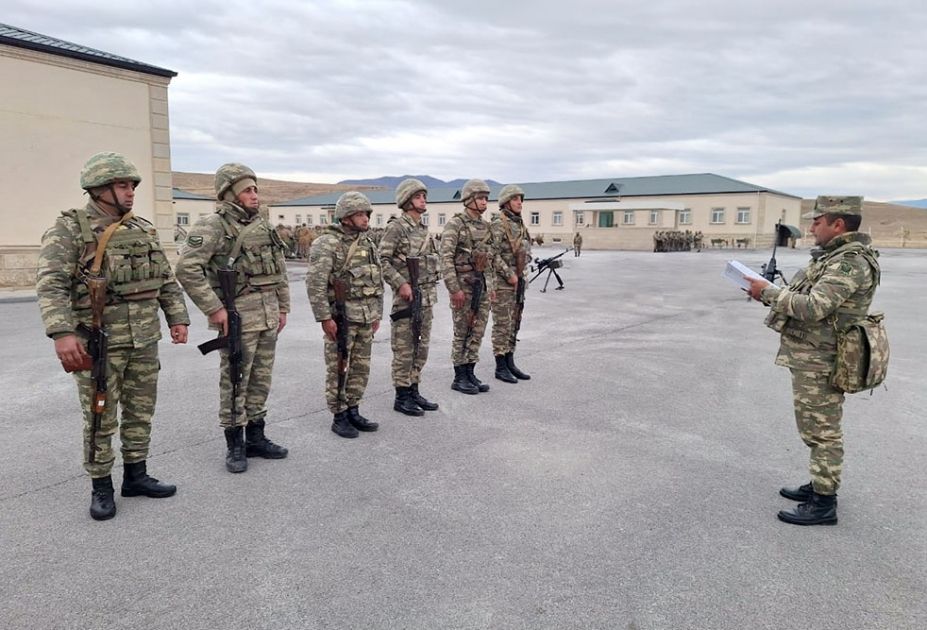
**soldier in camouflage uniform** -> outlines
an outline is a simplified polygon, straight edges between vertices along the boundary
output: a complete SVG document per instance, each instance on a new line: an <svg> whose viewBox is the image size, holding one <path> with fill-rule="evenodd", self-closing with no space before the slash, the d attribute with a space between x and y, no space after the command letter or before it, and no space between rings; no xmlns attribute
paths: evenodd
<svg viewBox="0 0 927 630"><path fill-rule="evenodd" d="M84 417L84 467L92 479L91 517L97 520L111 519L116 513L111 473L115 455L111 447L111 437L119 428L124 468L121 496L169 497L175 493L177 486L164 484L146 474L152 418L155 409L159 368L158 347L161 332L158 308L164 311L173 343L186 343L189 319L181 290L174 278L153 224L132 214L135 189L142 180L135 166L120 154L106 152L91 156L81 172L81 186L91 197L85 208L65 211L42 237L36 288L46 334L53 339L56 353L66 371L74 373ZM95 439L96 447L91 464L92 397L95 390L87 364L89 358L84 331L91 321L90 300L86 280L94 275L106 277L106 301L102 323L108 335L107 376L107 402ZM117 408L121 408L121 417L117 422Z"/></svg>
<svg viewBox="0 0 927 630"><path fill-rule="evenodd" d="M191 228L176 267L177 278L198 308L207 316L210 328L228 334L228 318L217 273L221 269L231 268L237 272L236 307L241 316L242 346L242 378L235 406L238 415L232 418L232 386L229 370L227 350L220 350L220 401L219 422L224 431L227 445L226 468L233 473L245 472L248 466L247 457L275 459L286 458L288 450L272 442L265 435L266 402L270 391L277 338L286 325L290 302L285 259L285 244L260 212L256 174L243 164L229 163L217 169L215 184L217 204L215 213L203 217Z"/></svg>
<svg viewBox="0 0 927 630"><path fill-rule="evenodd" d="M338 224L328 226L312 244L306 281L309 300L316 321L320 322L325 336L326 386L326 402L333 415L332 431L344 438L356 438L359 431L376 431L379 425L359 414L359 406L368 382L373 337L379 328L383 307L383 279L377 248L366 236L372 207L365 195L352 191L343 194L336 203L335 218ZM333 318L335 298L334 282L338 278L346 283L345 312L348 323L346 335L348 357L343 390L339 392L338 373L338 325Z"/></svg>
<svg viewBox="0 0 927 630"><path fill-rule="evenodd" d="M450 296L454 334L451 356L455 372L452 389L469 395L489 391L489 385L481 382L475 375L474 370L489 314L493 272L492 258L494 251L489 223L481 218L487 207L490 190L484 180L472 179L464 184L461 191L461 200L465 209L446 223L441 240L441 261L443 278ZM473 288L478 283L485 286L482 294L469 338L467 334ZM487 265L482 275L475 270L476 256L486 257Z"/></svg>
<svg viewBox="0 0 927 630"><path fill-rule="evenodd" d="M517 185L506 185L500 191L498 199L500 213L490 222L496 263L494 278L495 298L491 305L492 317L492 345L496 363L495 378L510 383L531 379L529 375L521 371L514 363L516 292L518 280L517 269L517 259L521 257L523 281L527 282L528 269L531 258L530 248L531 238L521 216L525 192Z"/></svg>
<svg viewBox="0 0 927 630"><path fill-rule="evenodd" d="M419 384L422 370L427 360L433 316L433 305L437 303L437 274L439 258L436 246L421 218L427 210L427 187L419 180L411 178L402 181L396 188L396 204L403 212L401 216L389 220L379 244L379 253L385 280L393 289L391 344L393 353L392 378L396 393L393 409L409 416L422 416L425 410L438 410L438 404L429 401L419 393ZM415 256L419 259L419 273L418 284L421 296L421 328L417 348L413 338L411 304L414 298L406 259Z"/></svg>
<svg viewBox="0 0 927 630"><path fill-rule="evenodd" d="M761 279L751 281L750 295L772 308L766 323L782 335L776 363L791 369L794 408L799 434L810 450L810 482L798 487L780 489L781 496L801 502L795 509L779 512L778 517L785 522L802 525L833 524L837 523L836 502L843 462L843 439L841 425L844 393L831 384L836 356L836 331L866 317L880 279L880 270L877 260L878 253L870 247L870 237L857 231L861 222L862 197L817 197L810 230L819 248L812 251L812 263L795 276L787 288L780 288Z"/></svg>
<svg viewBox="0 0 927 630"><path fill-rule="evenodd" d="M573 239L574 257L580 257L583 243L583 236L577 231Z"/></svg>

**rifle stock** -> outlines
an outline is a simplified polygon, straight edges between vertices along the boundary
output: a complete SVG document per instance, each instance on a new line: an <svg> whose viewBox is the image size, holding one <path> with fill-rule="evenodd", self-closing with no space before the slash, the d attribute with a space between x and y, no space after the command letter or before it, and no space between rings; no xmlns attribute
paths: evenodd
<svg viewBox="0 0 927 630"><path fill-rule="evenodd" d="M349 358L347 345L348 323L345 304L347 296L347 285L345 281L336 277L333 281L334 302L333 317L336 324L337 370L337 380L338 398L345 403L345 389Z"/></svg>
<svg viewBox="0 0 927 630"><path fill-rule="evenodd" d="M417 256L408 256L406 261L413 297L410 307L411 319L411 330L413 341L413 366L417 358L421 341L423 320L422 305L422 295L420 285L419 287L421 258Z"/></svg>
<svg viewBox="0 0 927 630"><path fill-rule="evenodd" d="M93 394L91 398L91 411L92 417L90 431L89 455L88 459L91 464L95 462L97 446L96 440L107 404L107 365L108 337L103 325L103 314L106 303L106 293L107 281L105 277L90 277L87 281L90 296L91 312L91 326L89 332L88 349L91 359L91 378L93 386Z"/></svg>

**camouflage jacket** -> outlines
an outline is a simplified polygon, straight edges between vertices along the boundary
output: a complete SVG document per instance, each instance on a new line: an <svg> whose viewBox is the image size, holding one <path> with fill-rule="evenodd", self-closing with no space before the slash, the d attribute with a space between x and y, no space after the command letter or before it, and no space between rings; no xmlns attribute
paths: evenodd
<svg viewBox="0 0 927 630"><path fill-rule="evenodd" d="M473 267L473 254L479 252L487 253L488 261L484 274L488 290L493 290L493 271L498 255L493 246L490 225L480 217L472 218L466 210L455 215L445 225L441 239L441 272L449 294L462 290L469 291L469 286L476 281L476 273Z"/></svg>
<svg viewBox="0 0 927 630"><path fill-rule="evenodd" d="M177 279L199 309L208 316L220 310L223 306L217 271L226 267L237 241L241 239L240 252L232 266L238 273L238 284L236 306L241 315L243 333L278 328L280 314L290 311L290 298L283 244L276 232L259 214L252 215L237 205L226 202L219 202L215 213L203 217L190 229L176 266Z"/></svg>
<svg viewBox="0 0 927 630"><path fill-rule="evenodd" d="M309 256L309 265L306 281L308 297L316 321L321 322L332 318L334 299L334 278L340 278L347 283L348 291L345 304L348 321L361 324L370 324L381 319L383 311L383 278L380 261L376 247L365 233L346 232L341 225L331 225L313 241Z"/></svg>
<svg viewBox="0 0 927 630"><path fill-rule="evenodd" d="M522 272L523 277L527 277L531 258L531 238L521 216L504 209L499 216L494 217L491 223L491 230L496 257L496 289L516 289L507 283L508 278L516 273L516 260L518 255L522 255L524 264Z"/></svg>
<svg viewBox="0 0 927 630"><path fill-rule="evenodd" d="M400 216L389 220L379 244L379 254L382 264L384 278L393 290L393 312L406 308L409 304L398 295L398 289L404 283L409 282L409 272L405 261L408 256L416 256L422 259L420 263L419 285L421 289L423 306L430 306L437 303L437 289L439 256L434 241L429 234L426 226L420 222L414 222L407 212Z"/></svg>
<svg viewBox="0 0 927 630"><path fill-rule="evenodd" d="M107 302L102 320L108 332L110 347L144 347L161 339L159 308L163 309L168 325L189 324L189 318L181 290L174 277L153 225L145 219L133 216L114 232L102 260L101 272L107 277ZM85 208L65 211L43 237L39 256L36 291L47 336L54 338L76 333L78 323L90 324L91 317L89 295L84 279L92 266L98 235L117 219L101 210L95 203L89 202Z"/></svg>
<svg viewBox="0 0 927 630"><path fill-rule="evenodd" d="M828 372L832 370L836 354L836 332L865 317L873 300L880 278L880 271L877 259L878 253L870 248L870 236L857 232L849 232L835 237L822 248L812 251L812 262L803 270L797 273L787 288L767 286L761 294L762 301L772 308L766 324L781 333L780 349L775 364L800 370Z"/></svg>

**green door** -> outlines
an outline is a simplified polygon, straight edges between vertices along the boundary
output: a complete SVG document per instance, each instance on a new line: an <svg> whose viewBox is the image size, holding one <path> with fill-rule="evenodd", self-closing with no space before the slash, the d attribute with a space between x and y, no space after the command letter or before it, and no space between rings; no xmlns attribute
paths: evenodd
<svg viewBox="0 0 927 630"><path fill-rule="evenodd" d="M598 227L613 227L614 223L613 212L611 211L600 211L599 216Z"/></svg>

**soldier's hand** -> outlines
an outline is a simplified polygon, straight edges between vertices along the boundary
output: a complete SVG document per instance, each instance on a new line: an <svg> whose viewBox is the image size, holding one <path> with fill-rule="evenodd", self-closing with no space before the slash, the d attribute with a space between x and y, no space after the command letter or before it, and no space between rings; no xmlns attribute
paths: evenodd
<svg viewBox="0 0 927 630"><path fill-rule="evenodd" d="M279 312L279 323L277 331L278 335L283 330L287 323L287 313L283 312Z"/></svg>
<svg viewBox="0 0 927 630"><path fill-rule="evenodd" d="M188 337L188 326L185 324L177 324L170 327L170 335L173 344L183 344L187 343Z"/></svg>
<svg viewBox="0 0 927 630"><path fill-rule="evenodd" d="M466 300L466 294L462 289L456 292L451 294L450 297L451 304L453 309L458 310L464 307Z"/></svg>
<svg viewBox="0 0 927 630"><path fill-rule="evenodd" d="M222 332L223 337L228 334L228 313L224 307L208 316L209 323L217 326Z"/></svg>
<svg viewBox="0 0 927 630"><path fill-rule="evenodd" d="M413 299L413 292L410 283L403 283L398 290L398 294L404 301L411 302Z"/></svg>
<svg viewBox="0 0 927 630"><path fill-rule="evenodd" d="M372 326L372 331L374 334L379 330L380 324L380 320L376 320L372 323L371 328Z"/></svg>
<svg viewBox="0 0 927 630"><path fill-rule="evenodd" d="M746 276L743 277L750 283L750 289L747 291L754 300L761 301L761 294L764 288L772 284L764 279L751 278Z"/></svg>
<svg viewBox="0 0 927 630"><path fill-rule="evenodd" d="M337 339L337 326L336 322L332 319L328 319L321 322L322 329L326 337L331 341L335 342Z"/></svg>
<svg viewBox="0 0 927 630"><path fill-rule="evenodd" d="M89 357L89 355L80 339L75 335L71 334L55 339L54 344L56 354L65 370L70 372L79 370Z"/></svg>
<svg viewBox="0 0 927 630"><path fill-rule="evenodd" d="M516 274L513 273L507 280L507 283L513 287L516 287L518 282L518 278Z"/></svg>

